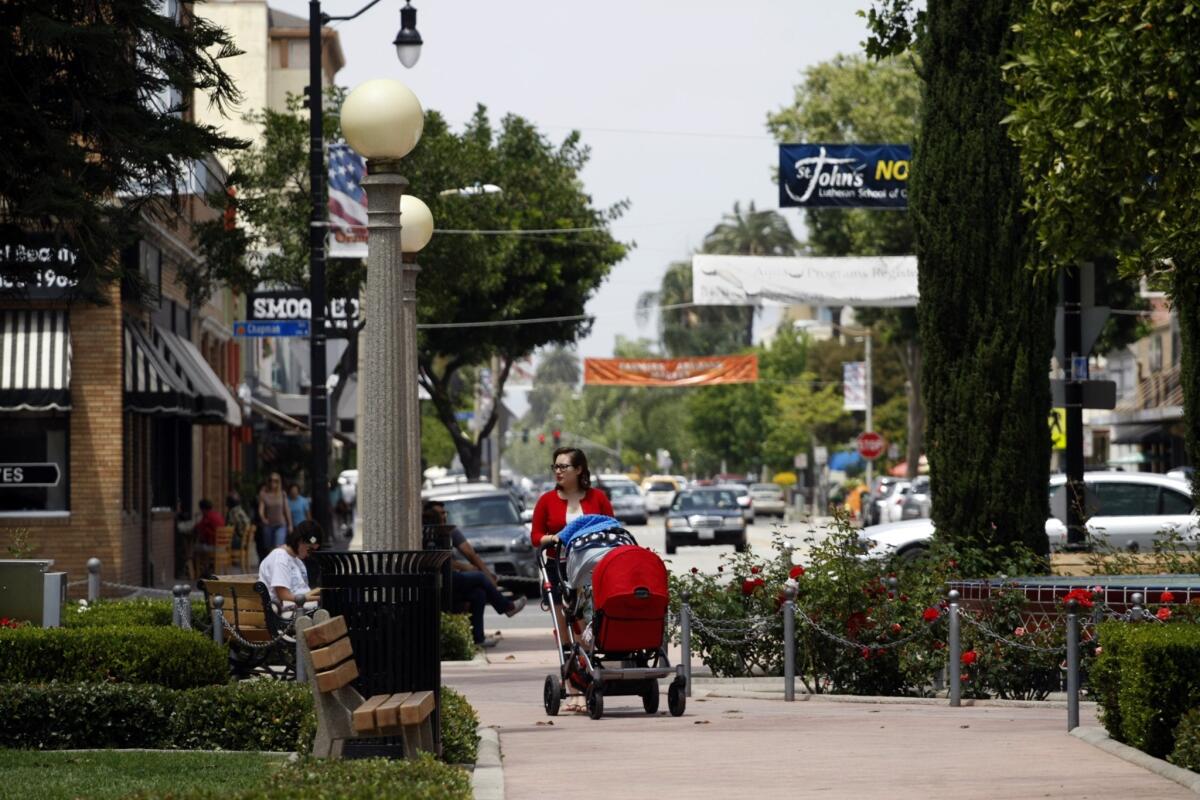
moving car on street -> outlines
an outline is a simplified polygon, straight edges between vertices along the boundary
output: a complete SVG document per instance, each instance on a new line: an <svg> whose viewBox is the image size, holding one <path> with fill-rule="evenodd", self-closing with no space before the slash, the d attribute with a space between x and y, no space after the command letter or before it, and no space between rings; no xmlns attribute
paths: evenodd
<svg viewBox="0 0 1200 800"><path fill-rule="evenodd" d="M648 513L657 513L670 507L681 487L673 476L656 475L646 478L643 482L641 487L645 496L646 509Z"/></svg>
<svg viewBox="0 0 1200 800"><path fill-rule="evenodd" d="M776 483L754 483L749 486L750 498L756 515L771 515L781 518L785 517L786 503L782 488Z"/></svg>
<svg viewBox="0 0 1200 800"><path fill-rule="evenodd" d="M745 552L748 547L746 523L734 492L730 489L719 487L707 487L685 490L678 493L667 512L665 531L666 554L674 554L679 545L733 544L737 552Z"/></svg>
<svg viewBox="0 0 1200 800"><path fill-rule="evenodd" d="M1153 552L1155 539L1167 532L1176 532L1182 537L1184 546L1194 548L1200 545L1200 523L1185 481L1156 474L1115 472L1084 472L1089 517L1086 523L1089 536L1123 550ZM859 531L860 544L867 557L885 557L894 553L904 557L917 558L929 549L934 531L933 521L926 519L914 519L894 523L872 526ZM1060 550L1067 542L1067 529L1063 519L1052 517L1044 523L1051 551ZM1051 477L1049 491L1052 509L1065 509L1066 476L1059 474Z"/></svg>
<svg viewBox="0 0 1200 800"><path fill-rule="evenodd" d="M599 487L608 494L616 518L626 524L646 524L648 520L646 501L639 488L633 481L610 483L602 481Z"/></svg>
<svg viewBox="0 0 1200 800"><path fill-rule="evenodd" d="M742 510L744 518L748 524L752 524L755 520L755 513L751 496L749 490L745 485L739 484L718 484L716 488L728 489L734 493L739 506Z"/></svg>
<svg viewBox="0 0 1200 800"><path fill-rule="evenodd" d="M508 491L494 488L480 490L473 485L469 491L452 492L446 491L437 492L432 495L445 505L448 521L459 528L489 569L497 575L503 584L506 576L530 579L538 577L536 555L530 541L529 526L521 521L521 515L516 503ZM537 580L509 585L517 591L535 591L538 584Z"/></svg>

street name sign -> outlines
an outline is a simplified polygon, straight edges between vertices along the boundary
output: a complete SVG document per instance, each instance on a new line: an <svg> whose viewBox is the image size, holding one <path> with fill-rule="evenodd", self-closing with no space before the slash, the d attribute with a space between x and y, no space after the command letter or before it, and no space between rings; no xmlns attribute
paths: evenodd
<svg viewBox="0 0 1200 800"><path fill-rule="evenodd" d="M861 434L857 437L857 448L860 455L865 459L873 461L880 457L884 452L886 448L886 441L883 436L876 432L872 431L868 431Z"/></svg>
<svg viewBox="0 0 1200 800"><path fill-rule="evenodd" d="M240 320L233 323L234 337L306 337L310 336L311 325L309 320L291 320L269 321Z"/></svg>
<svg viewBox="0 0 1200 800"><path fill-rule="evenodd" d="M52 487L57 486L60 480L60 471L58 465L54 463L0 463L0 488Z"/></svg>

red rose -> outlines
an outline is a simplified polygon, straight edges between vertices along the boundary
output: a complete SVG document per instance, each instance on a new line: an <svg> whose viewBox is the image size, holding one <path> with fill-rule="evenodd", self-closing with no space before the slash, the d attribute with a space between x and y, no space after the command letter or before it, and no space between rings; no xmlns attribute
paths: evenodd
<svg viewBox="0 0 1200 800"><path fill-rule="evenodd" d="M973 650L969 650L962 653L961 657L961 661L963 665L969 666L977 662L978 654Z"/></svg>
<svg viewBox="0 0 1200 800"><path fill-rule="evenodd" d="M1167 591L1161 593L1159 599L1161 603L1175 603L1175 598L1172 592Z"/></svg>
<svg viewBox="0 0 1200 800"><path fill-rule="evenodd" d="M723 566L719 565L718 564L717 571L720 573L724 572L723 571Z"/></svg>
<svg viewBox="0 0 1200 800"><path fill-rule="evenodd" d="M753 593L755 587L755 583L752 580L748 579L742 582L742 591L743 595L749 595Z"/></svg>
<svg viewBox="0 0 1200 800"><path fill-rule="evenodd" d="M869 660L871 656L871 650L867 647L863 647L861 650L862 659Z"/></svg>
<svg viewBox="0 0 1200 800"><path fill-rule="evenodd" d="M944 642L938 641L934 641L932 644L932 648L935 650L941 650L946 646Z"/></svg>
<svg viewBox="0 0 1200 800"><path fill-rule="evenodd" d="M900 602L904 602L905 603L909 601L909 597L905 594L901 594L899 598Z"/></svg>
<svg viewBox="0 0 1200 800"><path fill-rule="evenodd" d="M1171 617L1172 613L1169 608L1163 607L1158 610L1156 617L1160 620L1165 622Z"/></svg>
<svg viewBox="0 0 1200 800"><path fill-rule="evenodd" d="M902 631L902 626L898 623L893 623L891 627L891 632L894 634L898 634Z"/></svg>
<svg viewBox="0 0 1200 800"><path fill-rule="evenodd" d="M1061 598L1065 604L1073 600L1076 601L1081 608L1088 609L1095 605L1090 593L1085 588L1073 589Z"/></svg>
<svg viewBox="0 0 1200 800"><path fill-rule="evenodd" d="M923 620L928 623L935 622L940 616L940 612L936 609L931 607L924 610L922 616Z"/></svg>
<svg viewBox="0 0 1200 800"><path fill-rule="evenodd" d="M691 571L691 574L698 574L699 571L697 567L692 567L690 571Z"/></svg>
<svg viewBox="0 0 1200 800"><path fill-rule="evenodd" d="M805 570L802 566L796 565L789 571L789 577L793 579L797 579L805 574Z"/></svg>
<svg viewBox="0 0 1200 800"><path fill-rule="evenodd" d="M752 566L750 570L751 574L752 574L756 575L760 573L761 569L761 567L757 566Z"/></svg>

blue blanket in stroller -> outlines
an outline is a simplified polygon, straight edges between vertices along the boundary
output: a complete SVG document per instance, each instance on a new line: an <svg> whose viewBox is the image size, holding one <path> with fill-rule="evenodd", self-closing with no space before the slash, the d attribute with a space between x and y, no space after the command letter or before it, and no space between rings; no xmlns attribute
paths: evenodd
<svg viewBox="0 0 1200 800"><path fill-rule="evenodd" d="M616 527L620 527L620 523L615 517L597 514L585 514L568 523L558 534L559 541L568 552L573 541L588 534L607 530Z"/></svg>

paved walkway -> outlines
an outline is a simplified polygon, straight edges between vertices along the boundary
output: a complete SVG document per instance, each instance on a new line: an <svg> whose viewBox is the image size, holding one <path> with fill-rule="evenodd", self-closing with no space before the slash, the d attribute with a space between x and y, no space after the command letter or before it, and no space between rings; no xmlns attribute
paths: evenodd
<svg viewBox="0 0 1200 800"><path fill-rule="evenodd" d="M541 799L560 792L572 798L657 797L850 798L884 796L890 798L1073 798L1195 798L1186 788L1066 734L1064 708L966 707L955 709L942 705L856 703L707 697L698 686L683 718L669 717L664 695L659 716L646 716L637 697L607 697L604 718L595 722L582 713L547 717L540 703L544 676L556 667L550 630L506 631L499 646L487 652L490 663L443 664L443 682L462 691L479 712L482 724L499 730L507 800ZM1085 704L1081 724L1097 725L1094 714Z"/></svg>

